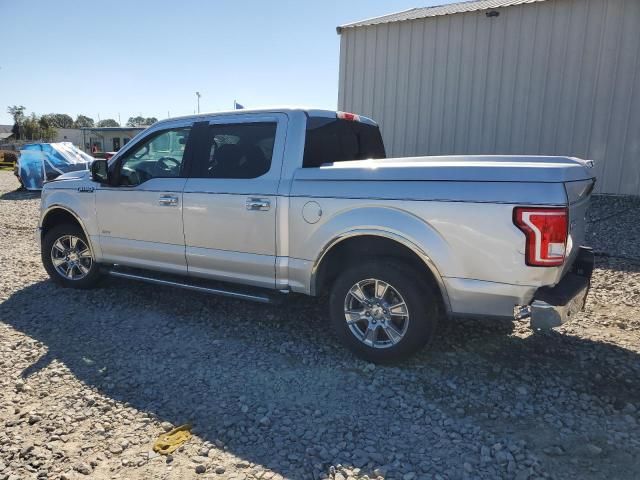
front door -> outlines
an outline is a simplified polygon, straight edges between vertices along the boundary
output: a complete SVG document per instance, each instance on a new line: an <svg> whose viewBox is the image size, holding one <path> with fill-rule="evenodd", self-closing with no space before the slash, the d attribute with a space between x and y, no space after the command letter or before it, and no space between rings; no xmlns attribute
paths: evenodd
<svg viewBox="0 0 640 480"><path fill-rule="evenodd" d="M194 171L186 183L183 197L185 242L189 274L206 278L239 282L273 289L275 284L277 191L282 163L286 125L286 116L282 114L247 114L216 118L210 125L205 139L194 151Z"/></svg>
<svg viewBox="0 0 640 480"><path fill-rule="evenodd" d="M182 216L183 205L182 198L185 183L186 151L191 125L184 124L151 133L137 142L109 167L116 182L116 186L100 186L96 192L96 205L100 247L105 262L177 273L187 273Z"/></svg>

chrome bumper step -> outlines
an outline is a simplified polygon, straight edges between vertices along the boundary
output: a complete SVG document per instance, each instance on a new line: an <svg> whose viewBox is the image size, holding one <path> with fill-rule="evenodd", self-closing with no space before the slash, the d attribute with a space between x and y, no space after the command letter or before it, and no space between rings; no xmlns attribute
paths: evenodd
<svg viewBox="0 0 640 480"><path fill-rule="evenodd" d="M580 251L571 269L555 287L543 287L537 290L530 305L516 306L513 317L517 320L529 318L531 327L535 330L548 330L561 325L569 320L577 313L583 310L590 287L592 273L594 266L594 256L591 249L584 247L580 247Z"/></svg>
<svg viewBox="0 0 640 480"><path fill-rule="evenodd" d="M278 301L272 296L266 293L259 292L251 293L230 288L224 287L213 287L200 284L179 281L173 278L169 279L148 276L140 273L134 273L117 269L108 269L105 273L112 277L143 282L158 285L177 288L215 295L267 304L274 303Z"/></svg>

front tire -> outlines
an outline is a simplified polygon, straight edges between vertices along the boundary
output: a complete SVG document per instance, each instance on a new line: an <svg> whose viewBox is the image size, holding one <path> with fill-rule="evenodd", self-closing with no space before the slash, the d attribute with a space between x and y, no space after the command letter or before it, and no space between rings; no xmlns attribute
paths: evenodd
<svg viewBox="0 0 640 480"><path fill-rule="evenodd" d="M373 259L359 265L350 267L338 276L332 287L329 300L331 320L334 331L341 342L363 359L377 363L387 363L406 358L425 346L434 336L440 315L439 293L436 287L425 279L414 269L407 265L391 260L379 260Z"/></svg>
<svg viewBox="0 0 640 480"><path fill-rule="evenodd" d="M61 286L67 288L87 289L95 287L101 278L99 266L95 261L90 245L83 231L78 225L70 224L62 224L51 228L44 236L42 240L41 256L43 264L52 281Z"/></svg>

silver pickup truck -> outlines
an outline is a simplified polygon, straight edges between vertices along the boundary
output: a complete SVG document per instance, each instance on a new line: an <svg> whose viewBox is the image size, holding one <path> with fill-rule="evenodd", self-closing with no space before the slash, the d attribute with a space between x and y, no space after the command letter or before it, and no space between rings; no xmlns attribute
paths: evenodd
<svg viewBox="0 0 640 480"><path fill-rule="evenodd" d="M350 113L304 109L242 110L178 118L157 122L128 143L110 161L94 160L91 171L65 174L43 186L39 224L42 260L52 280L65 287L90 288L107 275L263 302L274 302L289 292L328 296L331 323L338 338L359 355L375 362L391 361L411 354L429 342L438 324L454 316L528 318L536 330L560 325L583 307L593 267L593 253L583 246L586 210L595 181L590 162L574 158L519 156L470 156L387 158L378 125L370 119Z"/></svg>

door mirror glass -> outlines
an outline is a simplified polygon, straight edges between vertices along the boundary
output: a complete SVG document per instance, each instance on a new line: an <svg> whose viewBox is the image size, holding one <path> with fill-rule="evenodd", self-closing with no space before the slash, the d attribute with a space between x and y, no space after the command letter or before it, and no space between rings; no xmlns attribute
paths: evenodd
<svg viewBox="0 0 640 480"><path fill-rule="evenodd" d="M101 159L97 159L92 162L91 167L91 173L93 181L98 182L101 184L109 184L108 164L107 160Z"/></svg>

